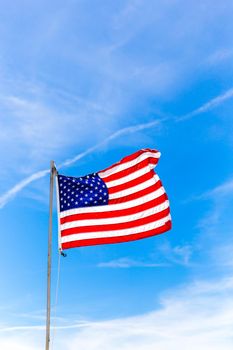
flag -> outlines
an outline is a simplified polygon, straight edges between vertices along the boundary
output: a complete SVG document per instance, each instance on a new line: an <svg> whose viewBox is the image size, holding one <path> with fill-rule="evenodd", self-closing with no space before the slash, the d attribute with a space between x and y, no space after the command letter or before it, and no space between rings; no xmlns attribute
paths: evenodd
<svg viewBox="0 0 233 350"><path fill-rule="evenodd" d="M59 246L61 250L76 247L104 244L126 242L140 239L163 233L171 228L171 221L169 203L167 195L158 176L154 170L160 157L160 152L149 149L142 149L126 157L109 167L101 171L80 177L76 177L66 176L58 174L57 180L59 234Z"/></svg>

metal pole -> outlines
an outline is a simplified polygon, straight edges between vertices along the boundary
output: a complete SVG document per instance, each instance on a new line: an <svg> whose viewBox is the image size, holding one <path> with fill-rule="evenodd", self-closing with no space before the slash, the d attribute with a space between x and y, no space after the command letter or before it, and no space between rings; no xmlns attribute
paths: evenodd
<svg viewBox="0 0 233 350"><path fill-rule="evenodd" d="M52 222L53 200L53 195L54 181L54 177L56 174L56 169L54 163L54 161L50 161L50 189L49 210L49 218L48 239L48 252L47 273L47 305L46 326L46 345L45 350L49 350L50 344L50 325L51 303L51 264L52 242Z"/></svg>

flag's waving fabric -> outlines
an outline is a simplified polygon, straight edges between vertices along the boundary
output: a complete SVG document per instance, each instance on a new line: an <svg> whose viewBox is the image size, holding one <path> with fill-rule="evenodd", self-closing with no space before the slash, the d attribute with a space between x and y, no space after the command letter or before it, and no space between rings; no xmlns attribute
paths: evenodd
<svg viewBox="0 0 233 350"><path fill-rule="evenodd" d="M165 232L171 228L171 221L169 203L167 196L158 175L154 172L154 168L158 162L160 155L159 151L148 149L143 149L135 153L122 159L122 160L108 168L99 172L76 178L62 175L57 176L59 220L59 242L61 250L76 247L101 244L125 242L145 238Z"/></svg>

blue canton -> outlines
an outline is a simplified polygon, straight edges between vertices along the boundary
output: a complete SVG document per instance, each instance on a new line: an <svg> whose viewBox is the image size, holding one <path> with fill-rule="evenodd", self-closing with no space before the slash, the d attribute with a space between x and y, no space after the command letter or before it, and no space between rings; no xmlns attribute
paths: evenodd
<svg viewBox="0 0 233 350"><path fill-rule="evenodd" d="M58 183L60 202L60 212L65 211L71 209L83 207L88 207L104 205L108 205L108 190L106 185L103 180L99 177L97 173L93 173L79 178L73 177L69 177L61 175L58 175Z"/></svg>

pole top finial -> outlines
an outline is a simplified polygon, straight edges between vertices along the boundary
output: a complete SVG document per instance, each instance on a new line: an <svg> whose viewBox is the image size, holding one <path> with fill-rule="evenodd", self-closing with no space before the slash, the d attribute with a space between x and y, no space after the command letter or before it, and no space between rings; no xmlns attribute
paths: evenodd
<svg viewBox="0 0 233 350"><path fill-rule="evenodd" d="M50 166L51 172L57 175L58 173L56 168L55 163L52 159L50 162Z"/></svg>

